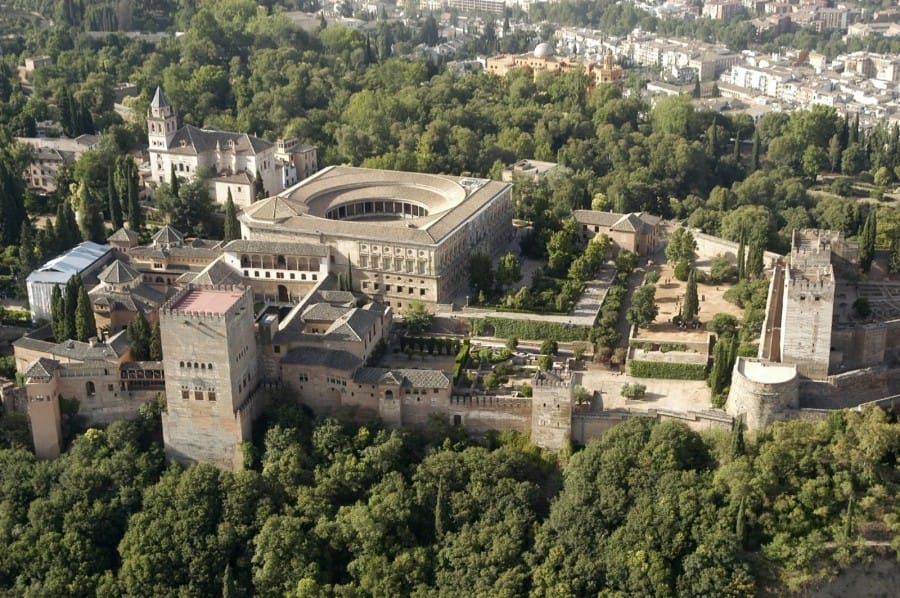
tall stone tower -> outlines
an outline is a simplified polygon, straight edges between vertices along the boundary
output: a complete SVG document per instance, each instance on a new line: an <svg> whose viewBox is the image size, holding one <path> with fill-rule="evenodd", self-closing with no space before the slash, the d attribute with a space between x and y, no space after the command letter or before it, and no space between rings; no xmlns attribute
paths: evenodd
<svg viewBox="0 0 900 598"><path fill-rule="evenodd" d="M201 462L232 470L241 469L243 462L241 443L251 438L253 420L257 406L254 402L254 392L259 384L257 348L254 332L253 296L250 288L205 288L190 286L178 293L159 310L166 382L167 407L162 417L165 448L167 455L182 463Z"/></svg>
<svg viewBox="0 0 900 598"><path fill-rule="evenodd" d="M793 234L790 264L784 278L784 300L782 313L780 354L782 363L796 364L799 375L814 379L824 379L828 375L835 287L834 273L831 261L831 241L832 235L829 231L809 230L795 230Z"/></svg>
<svg viewBox="0 0 900 598"><path fill-rule="evenodd" d="M167 149L177 130L177 117L174 109L159 86L157 89L149 107L147 120L148 126L148 139L150 151Z"/></svg>
<svg viewBox="0 0 900 598"><path fill-rule="evenodd" d="M25 373L27 400L27 410L36 455L43 459L54 459L60 455L63 442L62 437L61 422L58 361L39 357Z"/></svg>

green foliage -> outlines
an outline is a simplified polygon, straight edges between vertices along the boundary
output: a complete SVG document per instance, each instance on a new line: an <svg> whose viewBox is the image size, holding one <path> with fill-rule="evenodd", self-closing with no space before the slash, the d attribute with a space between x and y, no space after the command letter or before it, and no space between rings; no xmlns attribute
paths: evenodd
<svg viewBox="0 0 900 598"><path fill-rule="evenodd" d="M864 319L868 318L871 315L872 311L868 298L864 297L858 297L854 302L852 306L853 310L857 317Z"/></svg>
<svg viewBox="0 0 900 598"><path fill-rule="evenodd" d="M408 304L404 312L404 321L410 333L415 334L421 334L430 329L434 318L434 315L422 301L414 300Z"/></svg>
<svg viewBox="0 0 900 598"><path fill-rule="evenodd" d="M877 210L872 209L866 219L859 240L859 255L860 267L863 272L868 272L874 259L875 251L875 244L877 228L877 217L876 219Z"/></svg>
<svg viewBox="0 0 900 598"><path fill-rule="evenodd" d="M738 271L729 259L721 255L717 255L711 259L710 266L709 280L711 284L719 284L731 281L737 277Z"/></svg>
<svg viewBox="0 0 900 598"><path fill-rule="evenodd" d="M93 311L93 307L85 287L81 284L78 291L78 296L76 304L75 321L75 339L83 342L97 335L97 329Z"/></svg>
<svg viewBox="0 0 900 598"><path fill-rule="evenodd" d="M638 360L633 359L628 362L630 375L639 378L654 378L671 379L694 380L705 380L707 373L706 365L698 364L674 363Z"/></svg>
<svg viewBox="0 0 900 598"><path fill-rule="evenodd" d="M476 253L470 256L468 264L468 275L469 285L472 291L477 295L489 295L493 293L494 281L494 274L490 258L484 254Z"/></svg>
<svg viewBox="0 0 900 598"><path fill-rule="evenodd" d="M674 269L674 274L676 279L683 282L688 280L692 269L689 261L684 260L677 263Z"/></svg>
<svg viewBox="0 0 900 598"><path fill-rule="evenodd" d="M520 281L522 276L518 260L514 253L508 252L499 261L495 278L498 285L502 288L506 288Z"/></svg>
<svg viewBox="0 0 900 598"><path fill-rule="evenodd" d="M628 383L623 385L620 392L621 396L628 399L641 399L645 397L646 393L646 385L635 383Z"/></svg>
<svg viewBox="0 0 900 598"><path fill-rule="evenodd" d="M540 353L546 355L556 355L558 352L558 341L551 339L547 339L542 342L540 349Z"/></svg>
<svg viewBox="0 0 900 598"><path fill-rule="evenodd" d="M474 329L482 330L486 327L493 328L493 336L503 338L515 337L519 339L527 339L531 340L550 339L562 342L585 340L590 340L592 328L584 326L568 326L556 323L537 320L518 320L503 318L487 317L485 318L474 318L468 321L475 335Z"/></svg>
<svg viewBox="0 0 900 598"><path fill-rule="evenodd" d="M140 310L128 325L127 332L131 347L131 359L137 361L142 361L150 359L151 339L153 333L148 322Z"/></svg>
<svg viewBox="0 0 900 598"><path fill-rule="evenodd" d="M240 228L240 223L237 217L237 211L234 204L230 188L229 187L227 198L225 205L225 213L224 234L223 239L226 243L241 237Z"/></svg>
<svg viewBox="0 0 900 598"><path fill-rule="evenodd" d="M670 237L665 251L666 257L669 262L693 262L696 256L697 244L692 233L688 230L684 228L677 228Z"/></svg>
<svg viewBox="0 0 900 598"><path fill-rule="evenodd" d="M655 293L656 289L654 285L643 285L637 289L633 293L631 306L627 310L626 317L630 323L638 327L644 327L653 322L658 314L658 307L655 301Z"/></svg>
<svg viewBox="0 0 900 598"><path fill-rule="evenodd" d="M700 308L695 269L691 269L687 282L685 294L682 305L680 314L684 322L693 322L696 318Z"/></svg>

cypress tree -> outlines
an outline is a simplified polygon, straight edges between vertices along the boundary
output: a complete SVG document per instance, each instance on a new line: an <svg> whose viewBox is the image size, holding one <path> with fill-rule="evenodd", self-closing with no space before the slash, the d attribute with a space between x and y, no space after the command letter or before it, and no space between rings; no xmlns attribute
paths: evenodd
<svg viewBox="0 0 900 598"><path fill-rule="evenodd" d="M18 244L22 223L27 217L24 202L25 191L23 181L20 173L14 171L14 162L5 147L12 142L3 133L0 137L0 244L7 245L13 245Z"/></svg>
<svg viewBox="0 0 900 598"><path fill-rule="evenodd" d="M699 301L695 270L691 269L688 277L685 295L681 315L684 321L693 321L699 311Z"/></svg>
<svg viewBox="0 0 900 598"><path fill-rule="evenodd" d="M750 171L753 172L759 169L760 165L760 141L758 131L754 131L752 151L750 166Z"/></svg>
<svg viewBox="0 0 900 598"><path fill-rule="evenodd" d="M735 459L743 455L745 450L743 431L743 416L739 415L733 422L732 431L731 456Z"/></svg>
<svg viewBox="0 0 900 598"><path fill-rule="evenodd" d="M64 301L64 320L62 324L63 328L63 340L73 339L77 337L76 322L77 304L80 293L80 289L83 284L80 275L76 275L70 278L66 285L66 289Z"/></svg>
<svg viewBox="0 0 900 598"><path fill-rule="evenodd" d="M258 200L262 199L266 197L266 192L261 174L257 169L255 177L255 199Z"/></svg>
<svg viewBox="0 0 900 598"><path fill-rule="evenodd" d="M86 289L82 283L79 288L79 293L76 305L75 327L77 340L86 341L97 334L97 329L91 302Z"/></svg>
<svg viewBox="0 0 900 598"><path fill-rule="evenodd" d="M737 132L735 136L734 144L733 149L733 157L736 164L740 164L740 145L741 141L739 132Z"/></svg>
<svg viewBox="0 0 900 598"><path fill-rule="evenodd" d="M149 345L149 356L150 360L161 361L163 357L162 351L161 332L160 324L157 322L153 327Z"/></svg>
<svg viewBox="0 0 900 598"><path fill-rule="evenodd" d="M737 538L744 548L746 544L746 525L745 502L745 497L742 496L740 501L736 518L735 531Z"/></svg>
<svg viewBox="0 0 900 598"><path fill-rule="evenodd" d="M175 170L174 164L171 164L170 177L170 187L173 198L174 197L177 199L179 196L180 183Z"/></svg>
<svg viewBox="0 0 900 598"><path fill-rule="evenodd" d="M69 202L64 200L59 205L57 211L56 227L57 241L57 251L60 252L67 250L78 244L81 240L81 234L75 219L75 215Z"/></svg>
<svg viewBox="0 0 900 598"><path fill-rule="evenodd" d="M718 157L718 135L717 126L714 120L707 131L707 144L708 142L707 152L710 157L714 159Z"/></svg>
<svg viewBox="0 0 900 598"><path fill-rule="evenodd" d="M138 199L137 183L133 175L128 178L128 190L129 222L129 228L137 232L141 230L144 220L140 205Z"/></svg>
<svg viewBox="0 0 900 598"><path fill-rule="evenodd" d="M55 285L51 293L51 325L53 332L54 339L58 342L66 341L65 314L65 301L60 286Z"/></svg>
<svg viewBox="0 0 900 598"><path fill-rule="evenodd" d="M746 277L757 277L761 276L764 268L764 247L761 240L757 239L752 239L750 243L746 262L745 271Z"/></svg>
<svg viewBox="0 0 900 598"><path fill-rule="evenodd" d="M18 251L18 268L16 277L17 287L17 295L21 298L27 299L27 276L39 265L40 259L40 251L36 246L33 227L29 219L25 219L22 223Z"/></svg>
<svg viewBox="0 0 900 598"><path fill-rule="evenodd" d="M875 234L877 225L876 220L876 211L872 210L866 218L859 240L860 267L863 272L869 272L874 258Z"/></svg>
<svg viewBox="0 0 900 598"><path fill-rule="evenodd" d="M142 312L138 311L137 315L132 319L127 328L127 332L131 347L131 356L134 361L144 361L148 359L150 355L150 343L151 331L148 323Z"/></svg>
<svg viewBox="0 0 900 598"><path fill-rule="evenodd" d="M439 541L449 529L450 525L450 506L448 498L446 494L444 481L442 477L438 482L438 486L435 504L434 515L435 537Z"/></svg>
<svg viewBox="0 0 900 598"><path fill-rule="evenodd" d="M738 281L744 280L746 277L746 249L743 237L741 237L737 255L737 275Z"/></svg>
<svg viewBox="0 0 900 598"><path fill-rule="evenodd" d="M240 224L237 217L236 210L233 200L231 191L229 188L225 205L224 239L225 243L240 238Z"/></svg>
<svg viewBox="0 0 900 598"><path fill-rule="evenodd" d="M109 217L114 230L118 230L123 224L123 218L121 204L115 184L114 172L111 167L108 172L107 188Z"/></svg>
<svg viewBox="0 0 900 598"><path fill-rule="evenodd" d="M43 256L49 256L57 254L59 241L53 221L51 219L47 219L44 229L44 233L41 239L42 243L40 249Z"/></svg>

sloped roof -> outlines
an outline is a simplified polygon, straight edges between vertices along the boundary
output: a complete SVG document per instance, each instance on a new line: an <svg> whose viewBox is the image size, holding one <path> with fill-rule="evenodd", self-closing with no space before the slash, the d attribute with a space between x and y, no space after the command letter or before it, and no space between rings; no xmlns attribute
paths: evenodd
<svg viewBox="0 0 900 598"><path fill-rule="evenodd" d="M256 253L298 256L327 257L329 253L329 246L325 245L292 242L257 240L236 239L225 245L223 249L228 252L235 253Z"/></svg>
<svg viewBox="0 0 900 598"><path fill-rule="evenodd" d="M621 232L637 232L648 231L658 224L659 219L655 217L651 217L656 222L651 222L647 215L640 213L632 213L622 216L609 230Z"/></svg>
<svg viewBox="0 0 900 598"><path fill-rule="evenodd" d="M302 319L309 321L327 321L332 322L343 316L348 310L344 307L339 307L333 306L327 303L314 303L306 308L302 313Z"/></svg>
<svg viewBox="0 0 900 598"><path fill-rule="evenodd" d="M93 346L89 343L79 341L69 340L58 343L54 343L25 335L13 342L14 346L43 352L58 357L79 361L95 360L108 361L116 361L130 349L130 344L125 329L109 338L106 342L97 343Z"/></svg>
<svg viewBox="0 0 900 598"><path fill-rule="evenodd" d="M169 225L166 225L154 234L152 238L154 245L164 244L173 245L183 242L184 235Z"/></svg>
<svg viewBox="0 0 900 598"><path fill-rule="evenodd" d="M27 279L28 282L41 282L63 284L67 282L71 277L88 269L95 263L112 251L111 247L89 241L85 241L66 252L50 260L29 275Z"/></svg>
<svg viewBox="0 0 900 598"><path fill-rule="evenodd" d="M151 108L158 108L167 107L171 106L162 89L160 86L157 86L155 93L150 105Z"/></svg>
<svg viewBox="0 0 900 598"><path fill-rule="evenodd" d="M99 280L104 283L109 284L120 284L130 282L134 280L141 275L131 267L120 260L115 260L99 274Z"/></svg>
<svg viewBox="0 0 900 598"><path fill-rule="evenodd" d="M121 227L107 238L109 241L122 242L137 242L139 238L138 233L124 227Z"/></svg>
<svg viewBox="0 0 900 598"><path fill-rule="evenodd" d="M301 215L301 211L295 208L282 198L278 196L274 196L254 203L243 209L242 213L250 216L255 220L262 220L276 222Z"/></svg>
<svg viewBox="0 0 900 598"><path fill-rule="evenodd" d="M344 371L351 371L360 365L361 359L355 355L343 350L326 349L321 347L300 347L290 350L282 359L282 363L299 365L322 366L336 369Z"/></svg>
<svg viewBox="0 0 900 598"><path fill-rule="evenodd" d="M366 334L371 328L378 317L378 316L370 311L354 308L351 311L347 312L337 320L335 320L323 336L329 340L352 341L362 341Z"/></svg>
<svg viewBox="0 0 900 598"><path fill-rule="evenodd" d="M196 154L217 150L239 154L249 154L254 155L273 147L272 143L244 133L240 133L198 128L192 125L185 125L176 132L168 146L168 150L175 153Z"/></svg>
<svg viewBox="0 0 900 598"><path fill-rule="evenodd" d="M610 212L590 210L576 210L572 213L576 221L581 224L596 226L610 227L622 218L622 214Z"/></svg>
<svg viewBox="0 0 900 598"><path fill-rule="evenodd" d="M440 370L418 369L394 369L367 367L358 369L354 377L354 381L360 384L389 384L398 385L408 388L449 388L450 380L446 374Z"/></svg>
<svg viewBox="0 0 900 598"><path fill-rule="evenodd" d="M51 377L56 370L60 368L60 363L56 360L40 357L31 364L26 370L23 377L29 378L36 377L47 378Z"/></svg>
<svg viewBox="0 0 900 598"><path fill-rule="evenodd" d="M224 285L238 285L243 283L242 276L220 258L209 265L195 277L191 282L198 285L218 287Z"/></svg>

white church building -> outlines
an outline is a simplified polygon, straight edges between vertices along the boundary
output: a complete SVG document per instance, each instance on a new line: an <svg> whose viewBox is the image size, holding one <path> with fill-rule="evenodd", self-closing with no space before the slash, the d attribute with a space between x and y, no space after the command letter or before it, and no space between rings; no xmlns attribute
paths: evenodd
<svg viewBox="0 0 900 598"><path fill-rule="evenodd" d="M278 140L275 144L247 134L200 128L189 125L178 128L176 111L158 86L148 111L148 138L152 181L156 183L169 182L172 170L180 178L190 179L196 176L198 169L206 170L209 175L210 190L217 202L224 205L230 190L235 205L240 209L249 205L256 199L256 176L261 178L266 195L273 195L318 171L316 147L301 144L295 139Z"/></svg>

